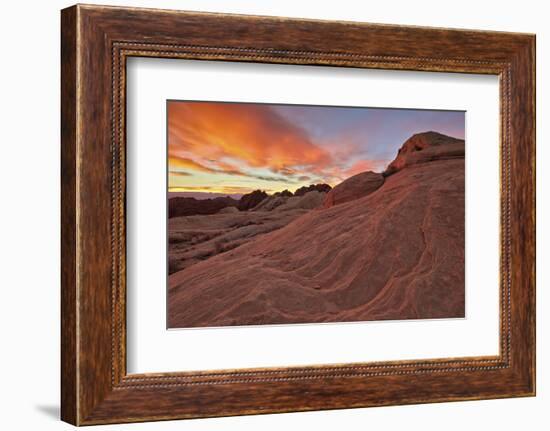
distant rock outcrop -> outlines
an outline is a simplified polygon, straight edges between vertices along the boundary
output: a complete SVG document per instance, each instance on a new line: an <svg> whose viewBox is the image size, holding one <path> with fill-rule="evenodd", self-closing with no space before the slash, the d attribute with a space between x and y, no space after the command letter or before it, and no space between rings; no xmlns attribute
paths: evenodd
<svg viewBox="0 0 550 431"><path fill-rule="evenodd" d="M392 175L405 167L436 160L444 160L458 158L464 158L465 154L465 144L464 140L451 137L436 132L430 131L422 133L415 134L404 143L399 150L396 158L388 166L383 174L385 176Z"/></svg>
<svg viewBox="0 0 550 431"><path fill-rule="evenodd" d="M286 189L285 190L281 192L277 192L272 195L275 197L292 197L293 195L293 193Z"/></svg>
<svg viewBox="0 0 550 431"><path fill-rule="evenodd" d="M198 199L191 197L174 197L169 199L168 204L168 217L170 218L183 216L204 215L214 214L227 207L235 207L240 202L229 197L219 197L212 199Z"/></svg>
<svg viewBox="0 0 550 431"><path fill-rule="evenodd" d="M302 196L311 191L315 191L323 193L327 193L331 190L331 186L327 184L312 184L312 185L300 187L295 191L294 196Z"/></svg>
<svg viewBox="0 0 550 431"><path fill-rule="evenodd" d="M314 190L300 196L295 196L288 198L284 204L279 206L275 208L275 211L286 211L298 209L311 210L320 207L325 199L326 193L320 192Z"/></svg>
<svg viewBox="0 0 550 431"><path fill-rule="evenodd" d="M370 171L362 172L347 179L333 188L326 196L322 207L327 208L366 196L378 189L384 182L384 175Z"/></svg>
<svg viewBox="0 0 550 431"><path fill-rule="evenodd" d="M239 201L237 207L241 211L246 211L255 207L262 201L268 197L268 194L264 191L258 190L253 191L253 192L243 195Z"/></svg>

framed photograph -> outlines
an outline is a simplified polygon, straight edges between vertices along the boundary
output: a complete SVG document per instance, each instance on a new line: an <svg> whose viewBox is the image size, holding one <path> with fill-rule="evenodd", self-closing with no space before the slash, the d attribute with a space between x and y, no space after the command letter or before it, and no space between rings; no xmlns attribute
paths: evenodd
<svg viewBox="0 0 550 431"><path fill-rule="evenodd" d="M62 10L62 156L62 419L76 425L84 425L527 396L535 396L535 35L523 34L79 5Z"/></svg>

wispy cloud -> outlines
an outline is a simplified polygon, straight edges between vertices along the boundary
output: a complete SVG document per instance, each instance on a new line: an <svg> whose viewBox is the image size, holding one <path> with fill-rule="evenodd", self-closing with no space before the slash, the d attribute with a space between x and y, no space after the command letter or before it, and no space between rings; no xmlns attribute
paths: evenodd
<svg viewBox="0 0 550 431"><path fill-rule="evenodd" d="M230 164L222 161L217 161L211 159L207 161L213 166L207 166L189 158L173 156L169 156L169 165L170 173L178 174L187 176L190 173L173 170L179 168L183 168L205 173L212 173L242 176L264 181L287 182L293 182L289 178L255 174L251 173L246 173Z"/></svg>

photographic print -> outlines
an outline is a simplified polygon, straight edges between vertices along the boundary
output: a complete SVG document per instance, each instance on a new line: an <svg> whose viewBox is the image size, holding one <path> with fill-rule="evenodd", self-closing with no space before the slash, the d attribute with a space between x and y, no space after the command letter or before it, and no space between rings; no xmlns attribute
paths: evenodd
<svg viewBox="0 0 550 431"><path fill-rule="evenodd" d="M168 100L167 105L167 162L168 254L167 327L178 328L444 318L465 318L465 112L457 111Z"/></svg>

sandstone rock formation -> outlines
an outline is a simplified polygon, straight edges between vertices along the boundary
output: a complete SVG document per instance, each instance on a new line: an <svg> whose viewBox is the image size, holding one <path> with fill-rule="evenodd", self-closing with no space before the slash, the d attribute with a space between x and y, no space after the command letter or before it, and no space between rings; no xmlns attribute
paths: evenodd
<svg viewBox="0 0 550 431"><path fill-rule="evenodd" d="M253 192L243 195L239 201L237 207L241 211L246 211L253 208L259 204L263 200L269 196L265 191L257 190L253 191Z"/></svg>
<svg viewBox="0 0 550 431"><path fill-rule="evenodd" d="M240 211L234 206L229 206L224 208L222 208L219 212L218 210L218 214L226 214L237 213Z"/></svg>
<svg viewBox="0 0 550 431"><path fill-rule="evenodd" d="M250 211L286 211L292 209L312 209L320 207L322 204L326 195L326 192L322 192L317 190L330 190L330 185L322 184L299 188L294 195L287 190L279 193L276 193L264 199ZM303 192L308 189L310 191Z"/></svg>
<svg viewBox="0 0 550 431"><path fill-rule="evenodd" d="M365 196L321 210L251 212L203 217L181 217L173 221L182 224L194 219L194 234L185 233L181 241L211 246L215 254L170 275L168 295L168 327L186 327L405 319L464 317L464 142L431 132L407 141L386 172L385 181L376 191ZM270 225L264 218L272 217L270 224L284 216L295 217L278 229L256 235L246 242L239 243L238 238L246 238L246 230L256 231ZM221 233L206 230L214 217L228 217ZM247 216L233 234L234 216ZM228 239L216 245L215 237ZM213 235L208 240L200 239L200 235ZM251 217L257 217L252 225L247 225ZM176 231L183 232L182 227L173 225Z"/></svg>
<svg viewBox="0 0 550 431"><path fill-rule="evenodd" d="M239 211L234 207L228 207L223 209L217 214L205 216L199 216L179 217L170 219L168 225L169 232L168 257L169 255L168 270L169 274L182 270L192 265L242 245L253 240L257 237L281 228L285 226L293 220L307 213L308 210L298 209L275 213L271 211L260 212L244 211Z"/></svg>
<svg viewBox="0 0 550 431"><path fill-rule="evenodd" d="M212 199L196 199L192 197L175 197L169 198L168 205L168 217L170 218L174 217L198 215L205 215L214 214L224 208L237 206L238 201L229 197L220 197Z"/></svg>
<svg viewBox="0 0 550 431"><path fill-rule="evenodd" d="M323 208L327 208L366 196L375 191L384 183L384 175L370 171L366 171L355 175L347 179L333 188L326 196L323 204Z"/></svg>
<svg viewBox="0 0 550 431"><path fill-rule="evenodd" d="M399 150L397 156L387 168L384 173L384 177L391 175L405 167L436 160L442 160L460 158L464 158L465 154L465 144L464 140L454 138L435 132L431 131L414 135L405 142Z"/></svg>
<svg viewBox="0 0 550 431"><path fill-rule="evenodd" d="M312 184L312 185L300 187L294 192L294 196L302 196L311 191L315 191L323 193L327 193L331 190L331 186L327 184Z"/></svg>
<svg viewBox="0 0 550 431"><path fill-rule="evenodd" d="M293 195L293 193L286 189L285 190L281 192L277 192L272 195L275 197L292 197Z"/></svg>
<svg viewBox="0 0 550 431"><path fill-rule="evenodd" d="M271 211L287 202L289 198L288 196L280 196L272 195L274 196L269 196L249 211Z"/></svg>

